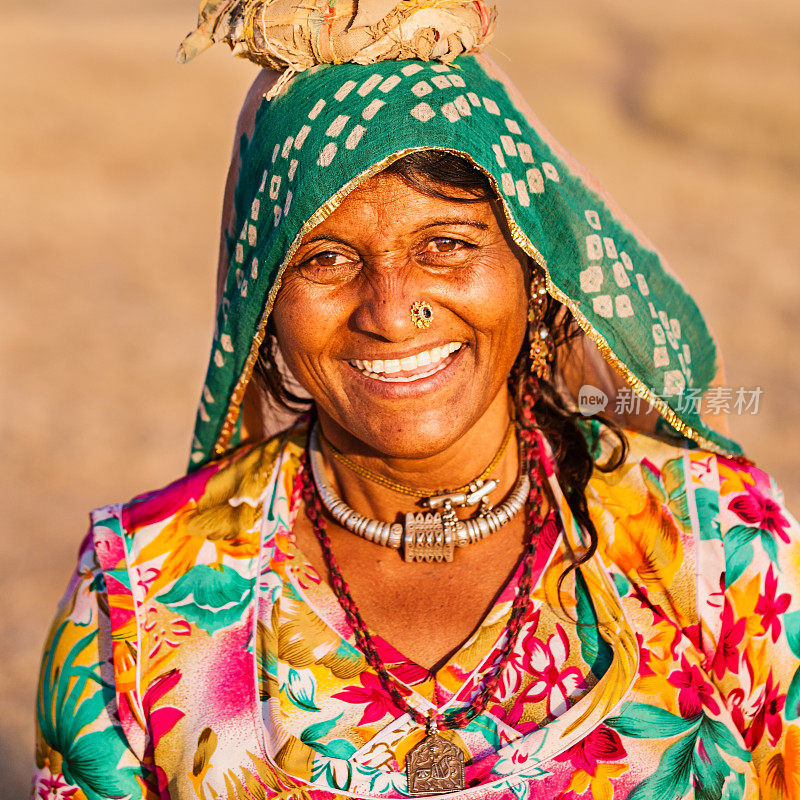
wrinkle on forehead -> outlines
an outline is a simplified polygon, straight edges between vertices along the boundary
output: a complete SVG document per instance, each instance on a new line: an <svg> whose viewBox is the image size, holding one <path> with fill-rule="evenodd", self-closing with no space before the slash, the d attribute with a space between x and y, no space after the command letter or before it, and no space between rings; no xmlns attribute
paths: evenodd
<svg viewBox="0 0 800 800"><path fill-rule="evenodd" d="M437 223L459 225L471 225L509 238L490 201L474 201L473 196L464 191L464 198L472 201L449 200L422 192L411 186L400 176L392 174L379 174L366 181L352 192L328 217L306 235L301 243L301 248L316 240L328 238L349 242L357 237L369 245L372 252L378 253L389 252L395 243L415 234L424 227ZM453 195L460 190L453 189Z"/></svg>

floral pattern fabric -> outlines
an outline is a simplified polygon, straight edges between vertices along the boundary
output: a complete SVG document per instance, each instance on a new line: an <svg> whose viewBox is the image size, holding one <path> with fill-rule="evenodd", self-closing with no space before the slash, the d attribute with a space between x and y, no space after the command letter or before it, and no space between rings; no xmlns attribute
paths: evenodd
<svg viewBox="0 0 800 800"><path fill-rule="evenodd" d="M203 798L398 798L406 795L405 756L423 734L391 701L361 655L332 592L296 547L290 530L299 505L296 478L307 431L301 426L264 444L245 447L157 492L96 511L76 571L47 641L39 685L34 798ZM586 494L601 541L596 554L558 586L558 577L583 541L557 483L550 447L540 438L544 469L554 501L535 554L536 583L517 647L487 710L461 731L444 732L465 754L466 788L458 798L628 799L632 800L800 798L800 604L798 598L800 527L785 508L780 490L766 473L749 464L627 431L631 451L624 465L609 473L595 472ZM384 659L416 708L465 706L501 644L518 578L517 570L471 638L433 675L377 637Z"/></svg>

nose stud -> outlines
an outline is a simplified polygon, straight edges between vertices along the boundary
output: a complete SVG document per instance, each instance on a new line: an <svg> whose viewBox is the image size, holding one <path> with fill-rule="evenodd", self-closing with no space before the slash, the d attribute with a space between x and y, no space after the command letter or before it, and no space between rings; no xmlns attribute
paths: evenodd
<svg viewBox="0 0 800 800"><path fill-rule="evenodd" d="M433 318L433 309L427 302L418 300L412 304L410 314L412 323L418 328L426 328L431 325Z"/></svg>

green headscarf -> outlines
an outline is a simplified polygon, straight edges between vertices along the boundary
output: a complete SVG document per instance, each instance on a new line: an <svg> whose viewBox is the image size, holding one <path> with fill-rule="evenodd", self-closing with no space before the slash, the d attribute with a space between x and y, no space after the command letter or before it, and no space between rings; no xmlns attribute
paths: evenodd
<svg viewBox="0 0 800 800"><path fill-rule="evenodd" d="M697 404L718 376L717 350L698 307L656 253L611 209L606 199L557 154L544 132L535 129L499 80L493 78L475 56L460 56L449 65L414 60L317 66L294 77L275 98L261 102L251 137L241 140L239 177L235 193L235 236L230 243L230 262L192 444L190 469L195 469L238 443L241 404L284 270L304 234L328 216L357 185L410 152L433 147L461 155L486 174L499 195L513 240L544 270L549 293L566 305L588 337L636 394L650 402L676 432L707 449L726 454L741 454L741 447L702 421Z"/></svg>

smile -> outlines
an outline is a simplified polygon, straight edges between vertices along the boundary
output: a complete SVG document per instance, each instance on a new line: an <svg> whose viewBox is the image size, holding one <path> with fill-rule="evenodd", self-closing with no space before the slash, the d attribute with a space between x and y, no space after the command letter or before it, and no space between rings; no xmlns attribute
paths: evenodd
<svg viewBox="0 0 800 800"><path fill-rule="evenodd" d="M407 383L428 377L443 369L449 362L453 354L460 350L462 346L462 342L452 342L400 359L351 360L349 363L367 377L383 382L396 383Z"/></svg>

